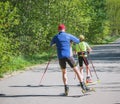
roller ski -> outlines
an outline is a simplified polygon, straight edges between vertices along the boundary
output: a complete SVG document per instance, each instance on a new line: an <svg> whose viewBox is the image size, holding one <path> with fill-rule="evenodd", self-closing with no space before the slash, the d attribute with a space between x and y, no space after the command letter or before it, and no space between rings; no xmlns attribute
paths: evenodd
<svg viewBox="0 0 120 104"><path fill-rule="evenodd" d="M86 83L86 86L94 85L98 83L98 81L94 81L90 83Z"/></svg>
<svg viewBox="0 0 120 104"><path fill-rule="evenodd" d="M66 84L65 86L65 96L68 96L69 90L69 88Z"/></svg>
<svg viewBox="0 0 120 104"><path fill-rule="evenodd" d="M82 93L84 94L88 92L95 92L95 88L89 88L89 90L83 90L82 88Z"/></svg>
<svg viewBox="0 0 120 104"><path fill-rule="evenodd" d="M98 80L94 81L90 82L92 83L87 83L86 81L86 86L94 85L101 82L99 81L101 80Z"/></svg>
<svg viewBox="0 0 120 104"><path fill-rule="evenodd" d="M80 83L82 90L83 95L84 94L88 92L95 92L95 89L94 88L90 88L86 86L84 82L82 82Z"/></svg>

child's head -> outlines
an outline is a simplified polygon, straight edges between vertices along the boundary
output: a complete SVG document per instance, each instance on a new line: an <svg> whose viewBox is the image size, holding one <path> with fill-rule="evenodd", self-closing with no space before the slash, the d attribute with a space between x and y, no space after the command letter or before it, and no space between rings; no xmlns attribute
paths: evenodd
<svg viewBox="0 0 120 104"><path fill-rule="evenodd" d="M84 35L80 35L79 37L80 41L84 41L85 39Z"/></svg>

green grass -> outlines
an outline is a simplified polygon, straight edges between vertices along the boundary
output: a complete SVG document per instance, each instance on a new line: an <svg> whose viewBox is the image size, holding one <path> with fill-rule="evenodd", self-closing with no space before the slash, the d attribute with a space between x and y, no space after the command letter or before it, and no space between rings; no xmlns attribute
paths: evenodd
<svg viewBox="0 0 120 104"><path fill-rule="evenodd" d="M15 71L25 70L26 68L27 67L32 66L37 64L41 64L47 61L48 61L49 57L49 54L48 54L44 52L42 54L38 54L30 56L22 56L12 57L11 61L3 66L0 70L0 78L5 77L3 76L7 73L8 74L9 73L10 74L14 72ZM55 55L54 54L53 58L57 57Z"/></svg>

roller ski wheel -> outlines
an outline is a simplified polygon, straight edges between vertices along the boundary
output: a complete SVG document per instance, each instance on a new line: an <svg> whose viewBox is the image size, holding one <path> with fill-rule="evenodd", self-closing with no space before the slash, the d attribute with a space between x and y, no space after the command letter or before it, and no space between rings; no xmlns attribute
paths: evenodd
<svg viewBox="0 0 120 104"><path fill-rule="evenodd" d="M91 88L88 90L82 90L83 95L84 94L88 92L95 92L95 88Z"/></svg>
<svg viewBox="0 0 120 104"><path fill-rule="evenodd" d="M66 87L65 90L65 96L68 96L69 91L69 87Z"/></svg>
<svg viewBox="0 0 120 104"><path fill-rule="evenodd" d="M68 91L65 91L65 96L68 96Z"/></svg>

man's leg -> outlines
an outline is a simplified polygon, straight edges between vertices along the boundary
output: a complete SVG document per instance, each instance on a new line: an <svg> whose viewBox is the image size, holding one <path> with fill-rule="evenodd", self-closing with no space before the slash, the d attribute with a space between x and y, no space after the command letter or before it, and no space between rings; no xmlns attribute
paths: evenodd
<svg viewBox="0 0 120 104"><path fill-rule="evenodd" d="M66 69L62 69L62 77L64 85L65 85L69 84L67 82L67 70Z"/></svg>
<svg viewBox="0 0 120 104"><path fill-rule="evenodd" d="M76 73L77 77L80 82L83 82L83 78L81 73L79 72L77 67L75 67L77 66L73 67L74 72Z"/></svg>
<svg viewBox="0 0 120 104"><path fill-rule="evenodd" d="M81 74L78 70L77 67L74 67L73 69L77 76L80 83L81 88L86 91L90 90L90 88L88 88L85 84L83 80L83 78Z"/></svg>
<svg viewBox="0 0 120 104"><path fill-rule="evenodd" d="M68 64L72 67L70 68L73 68L74 72L75 72L80 83L82 89L86 91L90 89L85 85L85 83L84 82L81 74L77 67L76 65L75 67L75 62L73 58L71 57L67 59Z"/></svg>
<svg viewBox="0 0 120 104"><path fill-rule="evenodd" d="M62 77L64 85L65 90L65 94L67 97L69 90L67 79L67 70L66 69L62 69Z"/></svg>

